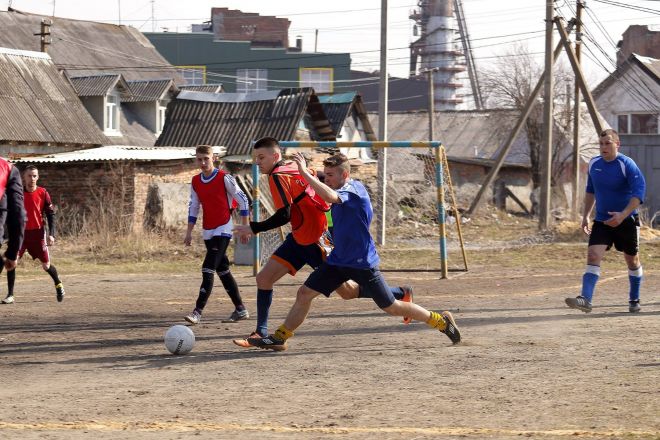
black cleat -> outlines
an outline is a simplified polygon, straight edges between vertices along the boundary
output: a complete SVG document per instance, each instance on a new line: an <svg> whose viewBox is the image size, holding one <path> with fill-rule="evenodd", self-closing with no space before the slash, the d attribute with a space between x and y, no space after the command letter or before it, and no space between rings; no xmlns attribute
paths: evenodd
<svg viewBox="0 0 660 440"><path fill-rule="evenodd" d="M587 299L582 296L578 296L574 298L565 298L565 302L569 307L574 309L578 309L586 313L590 313L592 310L592 305Z"/></svg>
<svg viewBox="0 0 660 440"><path fill-rule="evenodd" d="M62 283L60 283L55 286L56 290L56 294L57 300L58 302L62 302L65 295L65 291Z"/></svg>
<svg viewBox="0 0 660 440"><path fill-rule="evenodd" d="M641 306L639 300L635 300L637 301L630 301L629 304L629 312L632 313L639 313L641 310Z"/></svg>
<svg viewBox="0 0 660 440"><path fill-rule="evenodd" d="M459 330L452 315L449 311L445 311L440 314L445 320L446 327L441 332L447 335L450 339L454 345L461 342L461 335Z"/></svg>
<svg viewBox="0 0 660 440"><path fill-rule="evenodd" d="M285 340L283 341L274 337L274 335L270 335L265 337L251 337L247 338L247 341L251 346L264 349L276 351L285 351L288 347Z"/></svg>

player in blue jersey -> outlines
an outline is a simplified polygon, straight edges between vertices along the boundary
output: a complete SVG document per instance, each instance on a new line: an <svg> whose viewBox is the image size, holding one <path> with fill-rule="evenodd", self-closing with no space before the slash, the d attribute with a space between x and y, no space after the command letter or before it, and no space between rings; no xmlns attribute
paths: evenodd
<svg viewBox="0 0 660 440"><path fill-rule="evenodd" d="M274 334L261 338L248 339L252 346L279 351L287 349L287 341L306 318L314 298L321 294L328 296L343 283L352 279L363 289L369 292L375 303L388 314L396 316L409 316L416 320L424 322L448 336L454 344L461 341L460 333L450 312L433 312L413 303L396 300L378 268L379 258L369 229L373 214L372 206L366 189L363 184L350 178L350 165L346 156L340 153L324 160L325 185L307 171L304 157L299 153L295 153L294 159L301 174L321 198L332 205L332 216L334 220L333 236L335 247L328 257L307 279L298 292L296 300L285 321Z"/></svg>
<svg viewBox="0 0 660 440"><path fill-rule="evenodd" d="M589 313L592 309L592 300L596 284L600 275L600 264L606 252L614 245L617 250L623 252L629 271L630 290L629 295L629 312L635 313L640 311L640 290L643 272L639 254L639 234L640 224L637 209L644 201L645 191L645 179L635 162L630 158L618 152L620 145L618 133L612 129L606 129L599 135L600 155L593 158L589 164L582 223L582 229L589 237L586 269L583 278L581 295L564 300L568 306ZM595 203L596 210L593 226L589 229L589 218Z"/></svg>

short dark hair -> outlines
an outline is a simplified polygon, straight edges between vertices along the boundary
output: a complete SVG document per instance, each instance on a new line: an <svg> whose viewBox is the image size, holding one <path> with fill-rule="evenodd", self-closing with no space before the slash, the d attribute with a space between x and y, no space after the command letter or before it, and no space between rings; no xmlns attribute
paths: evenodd
<svg viewBox="0 0 660 440"><path fill-rule="evenodd" d="M608 135L612 137L613 141L620 142L619 133L615 130L610 128L604 130L600 132L600 137L608 136Z"/></svg>
<svg viewBox="0 0 660 440"><path fill-rule="evenodd" d="M213 149L211 145L198 145L196 148L196 154L206 154L213 155Z"/></svg>
<svg viewBox="0 0 660 440"><path fill-rule="evenodd" d="M37 167L34 165L29 165L25 167L23 171L24 172L35 170L38 171Z"/></svg>
<svg viewBox="0 0 660 440"><path fill-rule="evenodd" d="M263 137L259 139L254 143L253 149L268 148L275 147L279 147L279 143L278 140L272 137Z"/></svg>
<svg viewBox="0 0 660 440"><path fill-rule="evenodd" d="M334 155L327 158L323 161L323 166L331 168L340 167L344 171L350 172L350 165L348 157L341 153L339 153Z"/></svg>

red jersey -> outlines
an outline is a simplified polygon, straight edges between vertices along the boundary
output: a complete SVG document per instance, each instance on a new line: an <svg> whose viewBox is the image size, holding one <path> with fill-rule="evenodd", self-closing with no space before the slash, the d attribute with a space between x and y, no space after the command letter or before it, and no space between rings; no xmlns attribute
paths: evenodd
<svg viewBox="0 0 660 440"><path fill-rule="evenodd" d="M4 195L6 190L7 184L12 167L12 165L4 159L0 157L0 200Z"/></svg>
<svg viewBox="0 0 660 440"><path fill-rule="evenodd" d="M211 177L209 181L203 181L201 173L192 178L192 187L203 209L203 229L208 230L215 229L229 222L231 213L224 178L226 174L224 171L218 170L217 174Z"/></svg>
<svg viewBox="0 0 660 440"><path fill-rule="evenodd" d="M27 230L38 230L43 229L44 223L44 214L53 214L54 212L50 195L44 187L37 187L34 191L30 192L26 190L24 192L24 204L27 216L27 220L25 228Z"/></svg>
<svg viewBox="0 0 660 440"><path fill-rule="evenodd" d="M306 245L317 243L327 227L327 221L325 213L330 207L319 197L299 173L296 165L284 164L276 167L269 176L269 185L276 210L286 206L290 206L290 220L293 237L297 244Z"/></svg>

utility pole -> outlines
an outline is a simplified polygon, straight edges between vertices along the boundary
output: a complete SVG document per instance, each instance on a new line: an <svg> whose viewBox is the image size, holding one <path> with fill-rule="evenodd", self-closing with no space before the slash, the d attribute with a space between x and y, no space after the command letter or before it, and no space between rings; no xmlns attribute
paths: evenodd
<svg viewBox="0 0 660 440"><path fill-rule="evenodd" d="M555 0L546 0L546 19L545 64L544 99L543 126L543 141L540 161L542 174L541 176L539 214L539 228L542 230L548 229L550 225L551 195L552 142L553 120L553 87L554 83L553 79L552 70L554 62L553 45L554 10Z"/></svg>
<svg viewBox="0 0 660 440"><path fill-rule="evenodd" d="M380 74L379 97L379 140L383 141L387 140L388 95L387 49L387 14L388 0L381 0L381 22L380 45ZM387 185L387 148L382 148L379 152L378 158L379 196L381 203L378 228L377 233L377 241L381 246L385 245L386 237L385 231L387 195L386 191Z"/></svg>
<svg viewBox="0 0 660 440"><path fill-rule="evenodd" d="M573 219L576 220L579 216L579 198L578 193L580 186L580 147L579 134L581 117L580 116L581 105L580 98L580 90L577 79L574 86L574 109L573 113L574 117L573 144L573 155L572 168L573 172L571 210ZM581 56L581 35L582 23L581 19L584 6L583 0L577 0L576 11L575 51L578 64L580 64Z"/></svg>
<svg viewBox="0 0 660 440"><path fill-rule="evenodd" d="M315 35L314 46L314 50L315 54L317 52L318 36L319 30L317 29L315 29Z"/></svg>
<svg viewBox="0 0 660 440"><path fill-rule="evenodd" d="M154 32L156 31L156 27L155 8L155 0L151 0L151 9L152 27L152 32Z"/></svg>
<svg viewBox="0 0 660 440"><path fill-rule="evenodd" d="M121 25L121 0L118 0L118 24Z"/></svg>
<svg viewBox="0 0 660 440"><path fill-rule="evenodd" d="M428 121L429 127L429 131L428 140L433 142L434 132L434 94L433 73L435 69L427 69L428 87L428 115L429 119Z"/></svg>
<svg viewBox="0 0 660 440"><path fill-rule="evenodd" d="M40 33L32 34L36 36L40 36L40 51L44 53L48 53L48 48L51 43L51 37L50 26L52 25L52 21L48 19L42 19L40 29Z"/></svg>

